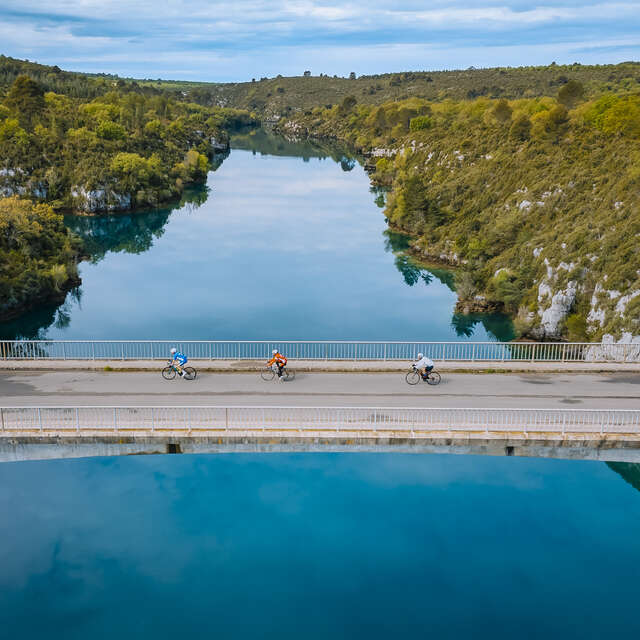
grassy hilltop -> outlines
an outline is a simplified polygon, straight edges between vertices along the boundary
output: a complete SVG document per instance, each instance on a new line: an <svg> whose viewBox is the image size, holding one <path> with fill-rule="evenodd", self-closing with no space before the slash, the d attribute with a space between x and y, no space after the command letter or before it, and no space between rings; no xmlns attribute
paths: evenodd
<svg viewBox="0 0 640 640"><path fill-rule="evenodd" d="M614 65L552 65L544 67L496 68L430 72L410 72L364 76L350 79L326 76L312 76L282 77L257 79L253 82L196 85L186 82L182 87L193 101L205 104L247 109L271 118L294 114L320 106L325 107L339 105L346 96L353 96L360 105L374 105L416 97L431 101L468 100L481 97L515 99L556 95L559 89L571 79L581 82L588 97L610 91L627 91L639 88L640 64L631 62ZM138 81L146 86L158 88L164 86L176 90L181 85Z"/></svg>

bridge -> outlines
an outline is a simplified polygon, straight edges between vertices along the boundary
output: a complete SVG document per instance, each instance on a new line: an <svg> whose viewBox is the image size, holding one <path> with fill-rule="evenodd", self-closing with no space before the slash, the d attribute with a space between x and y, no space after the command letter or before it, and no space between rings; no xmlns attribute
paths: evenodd
<svg viewBox="0 0 640 640"><path fill-rule="evenodd" d="M376 362L411 361L419 351L436 361L447 362L557 362L594 363L599 362L640 363L640 342L624 343L603 343L469 342L345 341L219 341L175 340L0 340L0 360L34 360L121 361L162 360L167 358L171 347L176 347L188 355L190 359L204 361L245 360L263 360L270 357L272 349L277 348L288 357L300 361L371 361Z"/></svg>
<svg viewBox="0 0 640 640"><path fill-rule="evenodd" d="M0 461L95 455L246 451L389 451L467 453L585 458L640 462L640 345L521 343L245 342L117 341L3 341L0 347ZM435 365L450 370L438 387L405 384L406 363L419 351L445 357ZM264 382L257 373L274 347L302 356L305 360L291 360L292 367L300 367L295 381L282 384ZM164 381L158 373L171 345L185 349L200 372L195 381ZM452 371L475 366L528 371L538 368L535 373L479 375ZM103 371L105 366L120 367L123 371ZM143 371L127 371L129 366Z"/></svg>

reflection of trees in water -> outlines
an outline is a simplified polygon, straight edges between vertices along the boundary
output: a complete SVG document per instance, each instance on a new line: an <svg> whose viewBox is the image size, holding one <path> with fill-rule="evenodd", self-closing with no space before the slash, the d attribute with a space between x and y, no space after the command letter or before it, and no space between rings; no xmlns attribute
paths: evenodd
<svg viewBox="0 0 640 640"><path fill-rule="evenodd" d="M185 191L180 202L173 207L153 210L139 213L92 216L65 216L65 224L75 233L83 239L85 249L92 263L98 263L108 252L121 252L139 254L148 251L153 245L153 241L163 235L165 226L172 212L177 209L187 213L202 205L207 199L209 191L206 187Z"/></svg>
<svg viewBox="0 0 640 640"><path fill-rule="evenodd" d="M356 158L350 158L343 156L340 160L340 165L343 171L348 172L352 170L356 165Z"/></svg>
<svg viewBox="0 0 640 640"><path fill-rule="evenodd" d="M236 149L250 151L254 154L279 156L296 157L302 158L306 163L312 158L324 159L330 158L340 165L344 171L351 171L361 159L357 157L345 147L335 143L304 139L286 139L265 127L233 133L230 141L232 150Z"/></svg>
<svg viewBox="0 0 640 640"><path fill-rule="evenodd" d="M65 328L70 325L73 303L80 303L82 295L82 288L78 287L71 290L62 304L56 305L46 305L21 316L11 321L0 324L0 339L17 340L17 339L38 340L46 340L46 330L52 326L59 329Z"/></svg>
<svg viewBox="0 0 640 640"><path fill-rule="evenodd" d="M380 208L384 208L386 205L386 194L390 191L390 187L380 185L372 184L370 187L369 191L375 196L374 201L376 205ZM400 233L395 235L401 235Z"/></svg>
<svg viewBox="0 0 640 640"><path fill-rule="evenodd" d="M109 252L139 254L146 252L153 246L154 240L161 237L172 212L179 208L182 214L187 214L202 205L207 199L209 190L205 186L185 190L180 202L171 207L136 213L103 215L97 216L81 216L69 215L65 216L65 225L83 239L84 250L93 264L101 261ZM44 306L23 315L13 321L0 324L0 337L7 339L46 339L47 328L63 329L69 326L74 303L80 304L82 291L79 287L70 291L62 304Z"/></svg>
<svg viewBox="0 0 640 640"><path fill-rule="evenodd" d="M230 155L230 151L228 149L227 151L213 154L210 158L210 162L212 171L216 171Z"/></svg>
<svg viewBox="0 0 640 640"><path fill-rule="evenodd" d="M407 286L414 286L422 281L427 287L435 278L451 291L455 292L455 280L454 273L448 269L433 267L424 267L416 263L406 252L410 247L410 239L407 235L387 229L384 233L385 243L385 251L393 253L395 257L394 263ZM457 336L467 338L472 337L478 324L482 325L488 334L493 336L502 341L509 341L515 337L511 319L504 314L463 314L453 313L451 321L451 325Z"/></svg>
<svg viewBox="0 0 640 640"><path fill-rule="evenodd" d="M640 492L640 464L636 463L620 462L606 462L607 466L615 472L619 474L624 480Z"/></svg>

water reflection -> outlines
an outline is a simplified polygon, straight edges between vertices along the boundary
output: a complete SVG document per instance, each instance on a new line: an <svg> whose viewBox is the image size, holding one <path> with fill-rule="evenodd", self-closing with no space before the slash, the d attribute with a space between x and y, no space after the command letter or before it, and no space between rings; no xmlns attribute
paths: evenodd
<svg viewBox="0 0 640 640"><path fill-rule="evenodd" d="M251 151L253 154L288 157L297 157L307 162L312 158L324 159L329 158L335 161L346 172L351 172L362 158L358 158L344 146L334 142L327 142L304 139L298 139L291 137L286 138L275 133L268 127L252 128L239 132L234 133L230 138L231 149Z"/></svg>
<svg viewBox="0 0 640 640"><path fill-rule="evenodd" d="M209 180L209 188L189 191L177 205L138 213L90 217L66 216L67 226L84 239L88 258L81 266L82 288L69 295L63 306L42 308L0 328L1 337L91 339L165 339L179 334L187 339L295 339L402 340L511 339L511 321L499 315L451 316L455 303L454 275L445 268L419 264L410 256L408 236L390 231L377 207L383 207L387 189L372 186L360 160L338 146L284 139L260 128L233 136L231 153ZM274 300L278 300L283 313L273 313ZM168 315L170 308L182 310Z"/></svg>
<svg viewBox="0 0 640 640"><path fill-rule="evenodd" d="M6 339L43 340L47 338L47 330L51 327L58 329L64 329L69 326L71 319L73 302L81 303L82 289L78 287L71 290L62 304L56 305L45 305L18 318L0 324L0 339Z"/></svg>
<svg viewBox="0 0 640 640"><path fill-rule="evenodd" d="M622 477L625 481L637 490L640 491L640 464L636 463L618 462L606 462L607 466Z"/></svg>
<svg viewBox="0 0 640 640"><path fill-rule="evenodd" d="M637 637L639 632L637 567L640 560L640 499L600 462L497 457L382 454L236 454L232 455L132 456L110 459L63 460L0 464L0 616L4 638L84 640L88 638L264 638L317 640L351 638L524 639Z"/></svg>
<svg viewBox="0 0 640 640"><path fill-rule="evenodd" d="M385 243L385 251L393 253L395 257L394 262L406 285L413 287L421 282L428 286L436 279L451 291L455 293L455 277L453 271L440 267L429 267L419 264L408 252L410 248L410 239L407 235L388 229L384 231ZM478 326L483 326L487 333L501 341L509 341L515 337L512 321L507 315L498 313L486 314L479 313L469 314L460 314L454 312L450 323L457 336L463 338L472 338Z"/></svg>
<svg viewBox="0 0 640 640"><path fill-rule="evenodd" d="M69 215L65 216L65 223L70 230L82 238L90 261L95 264L104 258L108 252L138 254L148 251L153 245L155 239L162 237L166 225L172 212L178 210L184 213L197 208L206 202L210 190L205 186L185 191L180 201L172 206L139 213L92 216L83 216Z"/></svg>

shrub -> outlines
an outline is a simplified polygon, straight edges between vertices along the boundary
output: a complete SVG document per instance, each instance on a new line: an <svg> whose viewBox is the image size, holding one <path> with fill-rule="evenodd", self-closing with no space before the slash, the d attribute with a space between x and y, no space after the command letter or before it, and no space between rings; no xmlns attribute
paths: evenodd
<svg viewBox="0 0 640 640"><path fill-rule="evenodd" d="M496 104L492 110L492 115L497 121L501 123L505 123L511 120L512 110L507 100L501 98Z"/></svg>
<svg viewBox="0 0 640 640"><path fill-rule="evenodd" d="M124 140L126 136L126 129L121 125L111 121L101 121L96 129L96 133L98 137L107 140Z"/></svg>
<svg viewBox="0 0 640 640"><path fill-rule="evenodd" d="M425 115L415 117L410 120L410 131L416 131L430 129L433 125L433 119L429 116Z"/></svg>
<svg viewBox="0 0 640 640"><path fill-rule="evenodd" d="M558 101L569 109L573 108L583 99L584 93L584 88L582 84L574 80L570 80L559 89L558 94Z"/></svg>
<svg viewBox="0 0 640 640"><path fill-rule="evenodd" d="M572 342L583 342L588 340L587 324L586 317L582 314L575 313L568 316L565 324L569 340Z"/></svg>
<svg viewBox="0 0 640 640"><path fill-rule="evenodd" d="M509 131L510 136L517 141L525 141L530 138L531 128L531 120L524 114L519 114L513 121Z"/></svg>

